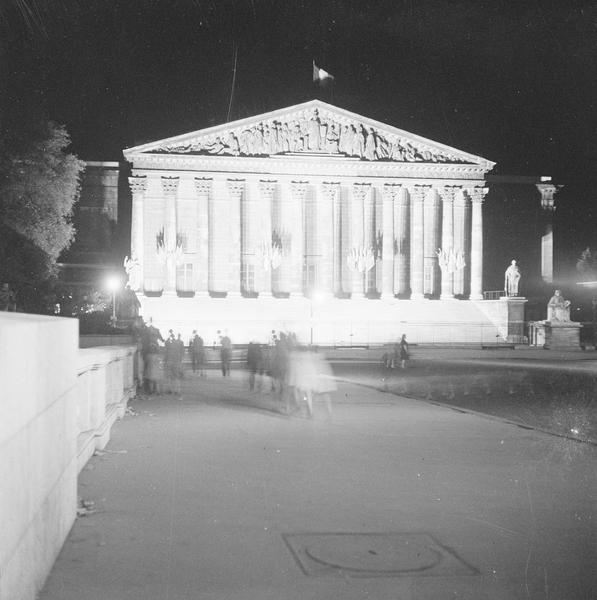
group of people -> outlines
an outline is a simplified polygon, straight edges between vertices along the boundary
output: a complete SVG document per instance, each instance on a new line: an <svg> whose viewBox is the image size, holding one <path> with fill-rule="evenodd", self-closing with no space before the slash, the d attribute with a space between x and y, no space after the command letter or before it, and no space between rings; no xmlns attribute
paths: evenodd
<svg viewBox="0 0 597 600"><path fill-rule="evenodd" d="M304 401L309 416L313 416L313 403L315 398L320 397L325 400L328 411L331 415L331 393L337 387L330 368L323 355L299 344L294 332L272 332L268 343L250 342L246 351L246 363L250 391L262 391L266 385L279 399L281 409L288 413L299 409ZM180 333L176 334L170 329L165 340L150 319L148 324L139 321L137 332L143 363L142 373L143 387L147 393L181 393L181 381L184 373L183 364L185 353L188 349L192 373L202 377L206 376L206 348L203 339L195 329L186 347ZM226 331L218 331L220 367L223 377L230 377L232 357L232 342Z"/></svg>
<svg viewBox="0 0 597 600"><path fill-rule="evenodd" d="M320 397L325 401L328 412L331 416L332 408L330 393L337 389L330 367L322 354L314 351L310 347L299 345L296 335L292 332L272 332L270 343L266 346L254 341L249 344L247 351L247 367L249 374L249 387L250 391L262 390L265 376L269 377L272 392L278 395L281 407L288 413L300 409L302 401L306 403L308 415L312 418L314 399Z"/></svg>

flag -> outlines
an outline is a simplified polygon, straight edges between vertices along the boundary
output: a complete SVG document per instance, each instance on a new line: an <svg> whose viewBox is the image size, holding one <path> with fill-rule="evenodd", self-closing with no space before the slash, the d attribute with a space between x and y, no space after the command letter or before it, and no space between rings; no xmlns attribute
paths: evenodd
<svg viewBox="0 0 597 600"><path fill-rule="evenodd" d="M335 77L323 69L318 67L313 60L313 83L317 82L321 85L324 85L333 81Z"/></svg>

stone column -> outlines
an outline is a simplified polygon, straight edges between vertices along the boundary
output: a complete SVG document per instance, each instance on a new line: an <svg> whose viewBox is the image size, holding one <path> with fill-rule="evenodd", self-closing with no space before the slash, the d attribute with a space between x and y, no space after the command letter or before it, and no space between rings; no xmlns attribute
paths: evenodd
<svg viewBox="0 0 597 600"><path fill-rule="evenodd" d="M337 291L338 281L335 277L337 273L336 267L338 251L338 240L336 228L336 214L340 189L340 183L323 182L321 186L321 193L318 198L318 210L319 230L318 243L320 255L320 267L319 272L321 291L324 295L332 296Z"/></svg>
<svg viewBox="0 0 597 600"><path fill-rule="evenodd" d="M473 187L471 191L472 210L471 227L471 275L470 300L479 300L483 298L482 277L483 279L483 225L482 208L484 197L487 192L487 188L479 187Z"/></svg>
<svg viewBox="0 0 597 600"><path fill-rule="evenodd" d="M342 215L341 188L339 183L332 198L333 240L333 264L332 268L333 292L336 296L342 293L343 268L342 255L342 226L343 222Z"/></svg>
<svg viewBox="0 0 597 600"><path fill-rule="evenodd" d="M228 193L230 202L229 207L229 251L228 255L229 269L228 297L237 297L241 295L241 203L245 187L245 180L228 179L227 182Z"/></svg>
<svg viewBox="0 0 597 600"><path fill-rule="evenodd" d="M210 220L209 215L214 212L209 207L213 203L212 192L213 179L209 178L195 178L195 186L197 197L198 207L197 214L198 218L197 243L197 259L196 292L197 296L208 296L209 284L210 255L213 251L214 243L213 229L210 228L210 223L213 227L213 219Z"/></svg>
<svg viewBox="0 0 597 600"><path fill-rule="evenodd" d="M456 264L456 269L453 274L453 294L460 296L465 294L465 270L470 261L467 250L468 244L469 199L463 190L461 189L456 191L453 204L453 208L454 252Z"/></svg>
<svg viewBox="0 0 597 600"><path fill-rule="evenodd" d="M290 292L291 296L304 296L303 284L304 256L304 204L307 190L308 182L297 181L291 183L291 192L292 204L290 208L292 216L291 227L292 227L291 236L291 263L292 267L291 271Z"/></svg>
<svg viewBox="0 0 597 600"><path fill-rule="evenodd" d="M131 243L131 249L130 260L132 261L131 270L129 274L129 283L134 291L142 291L144 287L144 198L147 187L147 178L144 176L134 176L129 178L129 183L132 195Z"/></svg>
<svg viewBox="0 0 597 600"><path fill-rule="evenodd" d="M437 193L435 189L431 188L426 195L424 201L424 293L432 296L437 293L438 270L437 249L439 245L438 225L439 221L439 203Z"/></svg>
<svg viewBox="0 0 597 600"><path fill-rule="evenodd" d="M382 299L394 298L394 207L401 185L384 184L382 194L382 278L381 295Z"/></svg>
<svg viewBox="0 0 597 600"><path fill-rule="evenodd" d="M554 195L557 191L558 187L550 183L541 183L535 185L541 195L541 205L544 223L544 231L541 238L541 276L544 282L549 283L553 283L553 216L555 209Z"/></svg>
<svg viewBox="0 0 597 600"><path fill-rule="evenodd" d="M363 227L364 247L375 257L375 232L374 228L375 222L375 192L371 185L369 187L367 193L363 200L363 210L364 218ZM375 277L375 263L372 259L372 266L365 271L364 276L364 289L366 294L376 292Z"/></svg>
<svg viewBox="0 0 597 600"><path fill-rule="evenodd" d="M272 238L276 240L278 247L281 247L281 265L274 271L273 280L275 293L288 294L291 289L292 257L292 232L293 226L292 203L292 198L286 185L281 185L280 193L274 200L275 209L272 214L274 218L272 222L273 234Z"/></svg>
<svg viewBox="0 0 597 600"><path fill-rule="evenodd" d="M164 292L169 293L176 293L176 272L178 263L183 249L179 246L177 236L178 232L177 225L177 194L179 183L179 178L162 176L161 179L163 194L165 199L165 216L164 235L165 257L166 274Z"/></svg>
<svg viewBox="0 0 597 600"><path fill-rule="evenodd" d="M392 241L392 250L394 253L394 295L407 295L410 291L410 232L409 195L406 189L403 188L397 192L394 202L394 235Z"/></svg>
<svg viewBox="0 0 597 600"><path fill-rule="evenodd" d="M425 198L430 186L420 185L416 185L409 191L411 195L410 265L410 275L411 299L420 299L424 298L424 204Z"/></svg>
<svg viewBox="0 0 597 600"><path fill-rule="evenodd" d="M445 186L441 192L442 208L442 220L441 253L440 259L441 267L441 292L440 299L445 300L454 298L454 287L453 274L455 269L454 246L454 216L453 212L454 198L456 190L455 186Z"/></svg>
<svg viewBox="0 0 597 600"><path fill-rule="evenodd" d="M274 253L280 251L273 246L272 233L272 208L277 187L277 181L273 180L263 180L259 182L259 188L261 201L260 206L260 210L254 215L259 222L259 232L257 236L261 254L262 262L258 262L256 267L257 271L255 275L257 288L260 297L270 297L272 290L272 279L274 270L279 269L278 256Z"/></svg>
<svg viewBox="0 0 597 600"><path fill-rule="evenodd" d="M350 209L350 213L351 217L350 222L351 235L350 254L346 258L351 266L352 272L351 298L356 299L363 298L365 291L365 285L367 269L365 263L362 259L367 250L365 243L365 207L364 202L370 190L370 184L353 183Z"/></svg>

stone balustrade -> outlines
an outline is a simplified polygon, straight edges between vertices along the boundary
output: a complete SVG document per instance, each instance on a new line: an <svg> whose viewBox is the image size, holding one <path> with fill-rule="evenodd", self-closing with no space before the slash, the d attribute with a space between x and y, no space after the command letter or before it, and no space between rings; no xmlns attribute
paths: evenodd
<svg viewBox="0 0 597 600"><path fill-rule="evenodd" d="M126 411L126 403L135 391L133 372L136 348L128 346L79 349L78 320L0 312L0 404L2 411L0 422L0 556L0 600L33 600L40 590L74 522L77 508L77 475L94 451L104 447L109 438L111 425Z"/></svg>

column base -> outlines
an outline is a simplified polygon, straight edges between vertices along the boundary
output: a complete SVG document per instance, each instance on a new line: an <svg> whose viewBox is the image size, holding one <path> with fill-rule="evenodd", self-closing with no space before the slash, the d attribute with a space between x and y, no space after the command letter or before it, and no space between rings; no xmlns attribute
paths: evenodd
<svg viewBox="0 0 597 600"><path fill-rule="evenodd" d="M292 298L304 298L305 296L305 294L301 291L292 291L289 293L289 297Z"/></svg>
<svg viewBox="0 0 597 600"><path fill-rule="evenodd" d="M365 297L365 296L364 292L360 292L351 292L351 299L355 300L356 299L364 299Z"/></svg>
<svg viewBox="0 0 597 600"><path fill-rule="evenodd" d="M229 298L241 298L242 296L241 292L239 291L228 291L226 297Z"/></svg>
<svg viewBox="0 0 597 600"><path fill-rule="evenodd" d="M393 300L395 299L395 295L393 293L389 293L383 293L380 295L380 299L383 300Z"/></svg>
<svg viewBox="0 0 597 600"><path fill-rule="evenodd" d="M455 298L454 294L441 294L440 296L440 300L454 300Z"/></svg>
<svg viewBox="0 0 597 600"><path fill-rule="evenodd" d="M470 300L483 300L483 294L470 294L469 299Z"/></svg>
<svg viewBox="0 0 597 600"><path fill-rule="evenodd" d="M424 294L420 293L411 293L410 299L413 300L421 300L425 299L425 298Z"/></svg>
<svg viewBox="0 0 597 600"><path fill-rule="evenodd" d="M195 291L195 297L198 298L205 298L209 297L209 292L206 290L202 290L198 291Z"/></svg>
<svg viewBox="0 0 597 600"><path fill-rule="evenodd" d="M272 296L272 295L271 291L261 291L258 293L258 297L261 298L271 298Z"/></svg>

